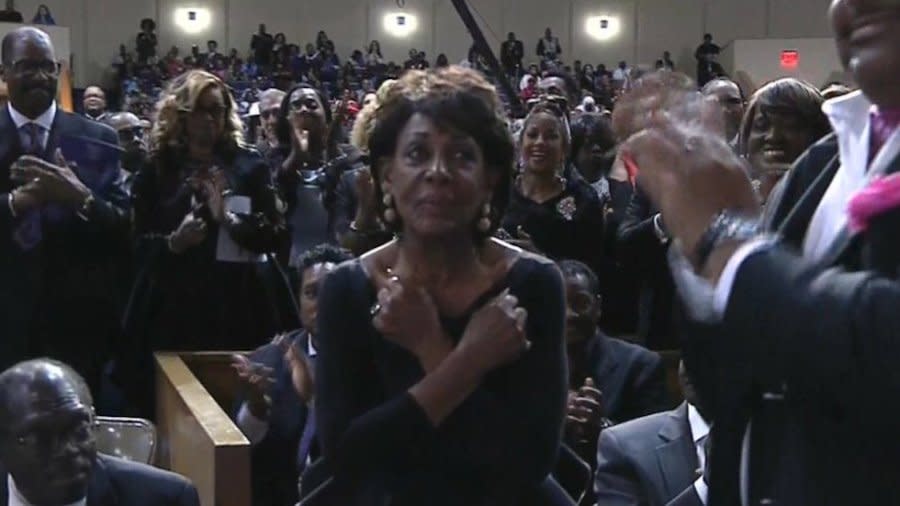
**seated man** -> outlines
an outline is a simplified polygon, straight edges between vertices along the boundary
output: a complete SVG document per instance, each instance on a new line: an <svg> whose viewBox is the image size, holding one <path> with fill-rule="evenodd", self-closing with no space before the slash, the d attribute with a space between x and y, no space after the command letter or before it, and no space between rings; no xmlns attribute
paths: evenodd
<svg viewBox="0 0 900 506"><path fill-rule="evenodd" d="M597 327L601 314L600 284L597 277L589 267L578 261L564 260L559 262L566 286L567 314L566 336L569 362L570 390L564 442L587 463L594 463L598 436L604 427L661 411L671 407L666 388L663 364L659 355L640 346L607 336ZM567 490L573 490L573 476L556 476Z"/></svg>
<svg viewBox="0 0 900 506"><path fill-rule="evenodd" d="M706 496L705 468L710 422L706 417L701 403L682 363L679 368L679 380L686 401L674 410L650 415L604 430L599 439L597 455L597 468L594 487L598 505L607 506L641 505L646 506L702 506L701 498Z"/></svg>
<svg viewBox="0 0 900 506"><path fill-rule="evenodd" d="M0 375L0 505L19 506L35 505L46 506L199 506L199 498L195 487L181 476L148 466L97 454L93 433L94 411L92 398L84 379L66 365L46 358L18 363Z"/></svg>
<svg viewBox="0 0 900 506"><path fill-rule="evenodd" d="M247 357L240 355L234 357L234 365L247 387L246 392L239 400L239 409L236 416L237 423L253 445L251 460L252 476L252 493L254 506L292 506L298 501L298 478L309 462L315 459L318 453L315 443L315 426L310 405L313 396L312 363L316 354L315 328L318 290L326 275L341 263L351 258L349 253L330 245L319 245L298 258L298 297L303 328L275 338L272 343L260 347Z"/></svg>

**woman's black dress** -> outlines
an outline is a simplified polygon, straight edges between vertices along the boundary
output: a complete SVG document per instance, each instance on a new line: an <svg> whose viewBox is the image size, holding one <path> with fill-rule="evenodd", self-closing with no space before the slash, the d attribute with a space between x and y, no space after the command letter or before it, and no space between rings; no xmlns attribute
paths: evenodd
<svg viewBox="0 0 900 506"><path fill-rule="evenodd" d="M207 221L207 236L202 243L180 254L175 254L168 249L166 237L177 228L188 212L199 203L185 180L190 172L177 159L150 161L135 177L133 188L134 225L138 274L125 317L126 330L136 344L147 350L246 350L255 348L271 339L275 333L297 328L299 324L295 300L283 272L271 253L288 240L283 218L277 210L276 197L268 168L262 157L254 151L240 150L215 164L225 171L231 196L250 197L251 213L237 213L237 224L218 226L203 206L196 213ZM217 260L219 233L227 233L236 244L257 257L257 261L238 262ZM168 162L170 171L160 170Z"/></svg>
<svg viewBox="0 0 900 506"><path fill-rule="evenodd" d="M595 191L581 178L571 177L566 180L564 191L559 195L543 203L538 203L524 196L516 185L513 186L509 205L501 227L514 237L518 237L517 231L520 226L531 238L535 247L548 257L555 260L570 259L580 261L595 269L602 257L604 241L604 208Z"/></svg>
<svg viewBox="0 0 900 506"><path fill-rule="evenodd" d="M407 390L425 376L415 356L384 339L371 325L370 307L376 299L375 289L358 261L346 264L329 276L319 296L319 347L316 365L316 420L324 456L335 477L331 492L338 496L335 503L351 506L385 505L406 506L570 505L549 475L554 466L560 443L567 387L564 341L564 292L559 273L550 263L532 256L517 260L504 279L481 297L462 316L441 318L445 332L458 342L473 313L507 287L528 312L527 333L534 346L518 360L487 375L481 386L436 429Z"/></svg>

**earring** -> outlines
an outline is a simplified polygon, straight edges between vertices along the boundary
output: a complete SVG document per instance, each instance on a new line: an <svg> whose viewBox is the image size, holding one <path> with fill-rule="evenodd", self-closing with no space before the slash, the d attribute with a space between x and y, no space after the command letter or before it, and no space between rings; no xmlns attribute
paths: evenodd
<svg viewBox="0 0 900 506"><path fill-rule="evenodd" d="M385 193L382 200L385 208L384 215L384 220L388 223L392 223L396 221L397 217L396 212L393 207L393 198L389 193Z"/></svg>
<svg viewBox="0 0 900 506"><path fill-rule="evenodd" d="M483 206L482 213L482 217L478 220L477 227L479 231L483 233L487 233L490 229L491 225L490 214L491 216L491 206L488 202Z"/></svg>

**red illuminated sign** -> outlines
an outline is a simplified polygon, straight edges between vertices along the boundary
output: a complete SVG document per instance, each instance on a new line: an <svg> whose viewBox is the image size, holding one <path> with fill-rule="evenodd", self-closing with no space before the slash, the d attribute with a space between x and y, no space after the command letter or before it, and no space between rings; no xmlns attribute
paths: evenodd
<svg viewBox="0 0 900 506"><path fill-rule="evenodd" d="M796 50L782 50L780 58L781 67L788 70L793 70L797 68L799 64L799 52Z"/></svg>

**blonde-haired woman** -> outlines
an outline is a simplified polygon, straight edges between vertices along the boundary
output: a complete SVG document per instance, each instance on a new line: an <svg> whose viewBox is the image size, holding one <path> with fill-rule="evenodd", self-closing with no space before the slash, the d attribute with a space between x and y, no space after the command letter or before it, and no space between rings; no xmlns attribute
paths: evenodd
<svg viewBox="0 0 900 506"><path fill-rule="evenodd" d="M147 358L152 350L234 350L255 348L280 331L298 327L297 313L286 279L271 254L287 239L286 228L278 209L269 169L261 156L244 145L242 127L233 98L219 78L205 71L190 71L172 81L157 106L157 121L151 136L150 160L136 175L133 187L134 227L139 272L126 315L127 332Z"/></svg>

